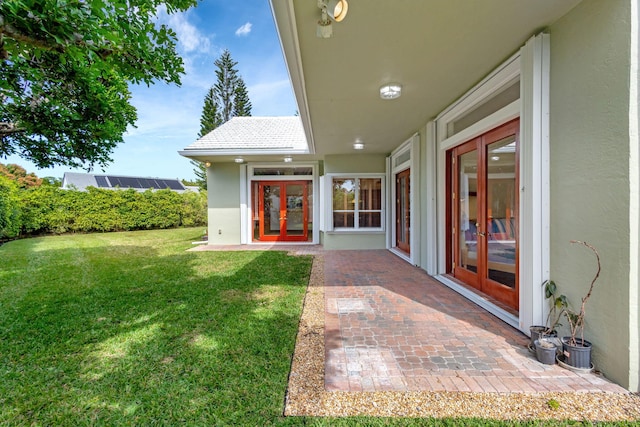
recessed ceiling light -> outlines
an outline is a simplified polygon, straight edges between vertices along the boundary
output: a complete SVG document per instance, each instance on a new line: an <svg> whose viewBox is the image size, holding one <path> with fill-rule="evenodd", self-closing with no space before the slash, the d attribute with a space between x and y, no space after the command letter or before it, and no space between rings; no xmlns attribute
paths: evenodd
<svg viewBox="0 0 640 427"><path fill-rule="evenodd" d="M243 163L244 161L245 160L241 157L236 157L234 160L235 163Z"/></svg>
<svg viewBox="0 0 640 427"><path fill-rule="evenodd" d="M356 150L360 150L364 149L364 144L361 142L356 142L353 144L353 148Z"/></svg>
<svg viewBox="0 0 640 427"><path fill-rule="evenodd" d="M492 161L496 161L500 160L500 157L498 156L492 156L491 159Z"/></svg>
<svg viewBox="0 0 640 427"><path fill-rule="evenodd" d="M389 100L398 98L401 96L402 86L398 83L390 83L384 85L380 87L379 93L381 98L385 100Z"/></svg>
<svg viewBox="0 0 640 427"><path fill-rule="evenodd" d="M289 163L293 161L291 160L293 160L291 156L287 156L283 158L284 162Z"/></svg>

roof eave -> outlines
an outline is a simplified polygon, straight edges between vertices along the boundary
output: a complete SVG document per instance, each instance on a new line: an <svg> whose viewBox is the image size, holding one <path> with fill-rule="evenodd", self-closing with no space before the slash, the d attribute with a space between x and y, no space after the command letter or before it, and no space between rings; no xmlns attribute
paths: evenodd
<svg viewBox="0 0 640 427"><path fill-rule="evenodd" d="M227 149L223 150L209 149L186 149L178 152L181 156L189 158L215 156L231 156L254 155L294 155L311 154L308 149L302 149L284 148L282 149Z"/></svg>
<svg viewBox="0 0 640 427"><path fill-rule="evenodd" d="M299 42L293 0L270 0L272 15L274 19L278 36L291 83L293 88L295 97L308 145L308 153L312 154L316 153L315 143L309 111L308 99L305 87L305 83Z"/></svg>

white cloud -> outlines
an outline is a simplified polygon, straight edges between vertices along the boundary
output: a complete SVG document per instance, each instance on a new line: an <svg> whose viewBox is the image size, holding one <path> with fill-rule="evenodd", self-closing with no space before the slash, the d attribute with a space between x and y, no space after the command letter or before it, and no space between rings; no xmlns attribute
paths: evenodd
<svg viewBox="0 0 640 427"><path fill-rule="evenodd" d="M236 30L235 35L240 37L242 36L246 36L251 32L252 28L252 24L249 22L247 22Z"/></svg>
<svg viewBox="0 0 640 427"><path fill-rule="evenodd" d="M189 20L190 11L184 12L180 12L169 15L166 11L166 6L163 5L158 8L158 18L160 23L164 23L174 30L177 36L179 50L185 53L206 53L210 51L211 43L209 37L200 32L196 26L192 24Z"/></svg>

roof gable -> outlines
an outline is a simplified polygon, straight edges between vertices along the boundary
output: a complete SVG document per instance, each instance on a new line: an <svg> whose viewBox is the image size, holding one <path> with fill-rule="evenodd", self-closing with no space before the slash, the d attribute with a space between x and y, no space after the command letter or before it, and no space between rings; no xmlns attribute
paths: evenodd
<svg viewBox="0 0 640 427"><path fill-rule="evenodd" d="M185 148L185 151L210 151L219 150L223 151L246 150L286 150L299 151L307 149L307 143L300 118L296 116L288 117L253 117L235 117L231 119Z"/></svg>

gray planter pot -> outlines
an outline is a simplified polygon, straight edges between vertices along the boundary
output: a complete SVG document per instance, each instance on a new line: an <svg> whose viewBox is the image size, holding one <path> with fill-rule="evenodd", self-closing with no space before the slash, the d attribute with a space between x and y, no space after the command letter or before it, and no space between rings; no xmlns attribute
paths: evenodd
<svg viewBox="0 0 640 427"><path fill-rule="evenodd" d="M531 348L535 348L535 341L539 339L547 329L547 327L545 326L533 325L535 326L530 326L530 346ZM557 336L557 334L554 330L550 333L544 334L544 336L548 336L555 337Z"/></svg>
<svg viewBox="0 0 640 427"><path fill-rule="evenodd" d="M580 338L576 338L577 346L569 345L570 337L562 337L564 360L567 365L582 369L587 369L591 368L591 354L592 344L586 340L582 341Z"/></svg>
<svg viewBox="0 0 640 427"><path fill-rule="evenodd" d="M536 351L536 356L539 362L549 365L553 365L556 361L557 348L554 344L552 347L545 347L540 344L540 340L536 340L534 344Z"/></svg>

